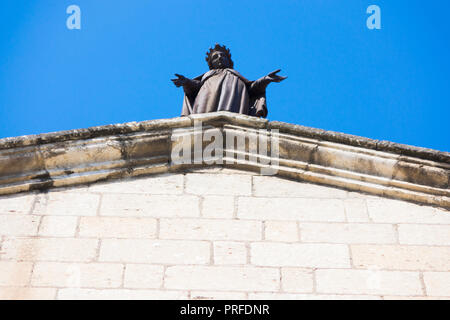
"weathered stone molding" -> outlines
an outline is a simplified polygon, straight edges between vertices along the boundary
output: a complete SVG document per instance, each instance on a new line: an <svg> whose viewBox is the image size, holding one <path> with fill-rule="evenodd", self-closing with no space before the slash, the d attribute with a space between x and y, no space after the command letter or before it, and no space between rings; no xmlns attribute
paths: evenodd
<svg viewBox="0 0 450 320"><path fill-rule="evenodd" d="M169 119L136 122L4 139L0 139L0 194L5 194L94 182L114 178L166 172L175 172L196 166L205 166L205 164L192 164L174 165L171 160L173 130L186 128L183 134L193 135L195 131L187 129L193 126L195 120L201 120L204 132L216 127L224 133L233 132L236 136L255 133L260 129L266 129L267 138L279 140L279 159L266 166L257 161L231 161L230 154L236 156L236 150L227 150L224 140L224 166L255 171L268 166L277 169L277 176L327 185L394 198L450 208L449 178L450 174L450 153L403 145L274 121L270 123L266 120L227 112L219 112ZM244 155L258 157L247 148Z"/></svg>

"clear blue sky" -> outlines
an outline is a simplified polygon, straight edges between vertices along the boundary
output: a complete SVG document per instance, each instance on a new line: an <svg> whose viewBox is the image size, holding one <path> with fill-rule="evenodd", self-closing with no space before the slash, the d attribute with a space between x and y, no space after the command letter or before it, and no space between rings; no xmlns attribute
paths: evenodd
<svg viewBox="0 0 450 320"><path fill-rule="evenodd" d="M448 20L450 1L392 0L297 0L219 1L193 0L189 1L123 0L1 0L0 5L0 138L132 121L177 117L181 112L182 90L169 82L175 72L193 78L209 70L203 57L208 48L217 42L227 45L231 50L236 69L248 79L256 79L278 68L290 78L279 84L271 84L267 91L269 119L447 151L450 151L450 24ZM74 3L82 9L81 30L68 30L66 26L66 7ZM382 30L370 30L366 27L367 7L376 3L381 9Z"/></svg>

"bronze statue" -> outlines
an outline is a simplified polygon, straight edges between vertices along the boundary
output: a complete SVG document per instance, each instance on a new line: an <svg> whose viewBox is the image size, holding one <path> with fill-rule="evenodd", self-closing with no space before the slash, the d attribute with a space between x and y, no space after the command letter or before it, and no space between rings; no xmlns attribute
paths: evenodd
<svg viewBox="0 0 450 320"><path fill-rule="evenodd" d="M193 79L189 79L176 73L177 79L171 79L177 87L183 86L184 92L184 98L182 112L181 116L198 113L205 113L219 111L227 111L266 118L268 112L266 104L266 88L270 82L279 82L287 78L276 74L281 70L276 70L261 78L255 81L249 81L233 69L233 62L231 58L230 50L223 46L217 44L206 53L206 60L209 66L210 70L204 74Z"/></svg>

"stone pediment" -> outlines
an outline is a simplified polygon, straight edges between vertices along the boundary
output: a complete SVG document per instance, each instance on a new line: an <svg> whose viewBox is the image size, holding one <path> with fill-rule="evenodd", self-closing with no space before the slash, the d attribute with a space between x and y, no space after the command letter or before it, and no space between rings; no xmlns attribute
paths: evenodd
<svg viewBox="0 0 450 320"><path fill-rule="evenodd" d="M8 194L91 183L112 179L169 172L180 172L186 169L217 165L242 170L256 171L281 177L387 197L450 208L449 178L450 174L450 153L415 147L285 123L225 112L218 112L177 118L136 122L43 134L0 139L0 194ZM208 159L199 157L204 161L195 161L195 154L204 154L212 140L195 140L215 132L223 136L221 152ZM190 161L181 163L173 158L174 152L179 150L188 151ZM253 145L259 141L267 142L267 152L263 153ZM243 149L233 148L235 139L244 141ZM201 122L201 128L194 126Z"/></svg>

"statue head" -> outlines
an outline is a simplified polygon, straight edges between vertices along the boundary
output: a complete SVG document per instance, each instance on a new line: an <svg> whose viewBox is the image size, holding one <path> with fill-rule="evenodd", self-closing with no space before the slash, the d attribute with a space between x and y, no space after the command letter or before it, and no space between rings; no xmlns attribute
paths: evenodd
<svg viewBox="0 0 450 320"><path fill-rule="evenodd" d="M207 62L210 69L216 69L233 68L234 65L232 60L231 59L231 55L230 50L225 47L215 43L215 47L210 49L206 54L207 55L205 59Z"/></svg>

